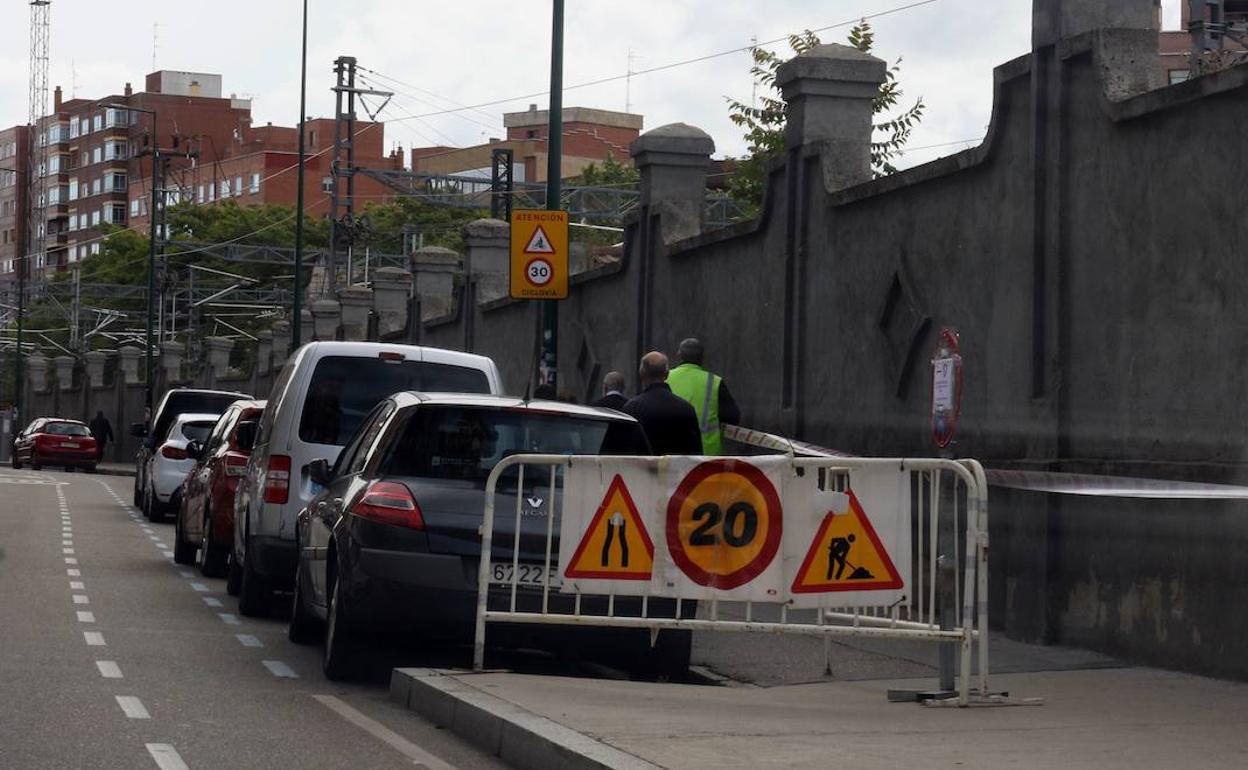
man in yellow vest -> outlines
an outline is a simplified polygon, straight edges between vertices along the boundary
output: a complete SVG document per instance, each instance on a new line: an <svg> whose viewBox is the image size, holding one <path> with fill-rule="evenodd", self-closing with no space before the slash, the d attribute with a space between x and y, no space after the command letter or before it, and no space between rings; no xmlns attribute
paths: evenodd
<svg viewBox="0 0 1248 770"><path fill-rule="evenodd" d="M740 425L741 416L740 411L721 377L703 368L704 349L702 344L697 338L687 338L680 343L677 357L681 364L670 371L667 382L673 392L691 404L697 415L701 432L703 455L723 455L722 424Z"/></svg>

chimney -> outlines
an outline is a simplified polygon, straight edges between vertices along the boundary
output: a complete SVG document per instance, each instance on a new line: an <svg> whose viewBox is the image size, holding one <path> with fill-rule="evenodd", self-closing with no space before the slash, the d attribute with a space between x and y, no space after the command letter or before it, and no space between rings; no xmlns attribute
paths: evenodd
<svg viewBox="0 0 1248 770"><path fill-rule="evenodd" d="M132 96L133 92L132 85L130 82L125 82L124 95L127 97Z"/></svg>
<svg viewBox="0 0 1248 770"><path fill-rule="evenodd" d="M537 104L535 103L530 103L529 108L529 112L536 112L537 108Z"/></svg>
<svg viewBox="0 0 1248 770"><path fill-rule="evenodd" d="M59 112L62 106L63 97L62 89L59 85L54 88L54 112Z"/></svg>

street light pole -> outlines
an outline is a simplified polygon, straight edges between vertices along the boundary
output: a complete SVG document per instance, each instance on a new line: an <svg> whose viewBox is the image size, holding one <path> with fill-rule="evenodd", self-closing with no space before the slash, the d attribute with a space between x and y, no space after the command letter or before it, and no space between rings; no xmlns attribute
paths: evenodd
<svg viewBox="0 0 1248 770"><path fill-rule="evenodd" d="M153 326L155 307L155 284L157 245L157 210L158 202L159 170L162 159L155 135L156 116L153 111L152 183L150 193L149 230L149 251L147 285L147 306L145 336L146 355L145 360L146 379L145 386L145 402L147 410L144 420L150 420L152 415L154 392Z"/></svg>
<svg viewBox="0 0 1248 770"><path fill-rule="evenodd" d="M297 205L295 239L294 289L292 307L292 351L301 345L302 282L304 242L305 154L306 89L307 67L307 31L308 1L303 0L301 73L300 88L300 107L298 149L297 190Z"/></svg>
<svg viewBox="0 0 1248 770"><path fill-rule="evenodd" d="M548 154L546 208L552 210L560 210L562 159L562 101L564 0L553 0L550 87L548 129ZM542 368L546 384L557 387L558 319L558 300L544 300L542 311Z"/></svg>
<svg viewBox="0 0 1248 770"><path fill-rule="evenodd" d="M15 376L14 399L13 404L15 415L14 431L19 430L15 422L24 416L22 405L24 390L23 347L25 303L25 270L28 263L28 254L20 253L28 248L29 244L23 243L23 248L17 255L15 266L17 274L18 295L17 300L17 321L14 372ZM0 171L11 171L15 176L26 175L28 180L29 170L16 168L0 168ZM28 181L23 187L29 193Z"/></svg>

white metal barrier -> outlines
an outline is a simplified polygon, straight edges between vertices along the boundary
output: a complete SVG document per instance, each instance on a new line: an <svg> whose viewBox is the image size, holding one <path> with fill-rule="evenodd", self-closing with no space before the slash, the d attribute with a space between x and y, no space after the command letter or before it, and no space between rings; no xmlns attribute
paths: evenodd
<svg viewBox="0 0 1248 770"><path fill-rule="evenodd" d="M610 473L620 470L662 474L677 458L544 455L516 455L504 459L491 472L486 487L474 646L474 668L483 669L487 623L532 624L650 629L652 635L663 629L783 633L823 637L826 645L835 636L905 639L960 646L959 703L967 705L973 688L983 695L989 692L987 537L988 529L987 481L978 461L917 458L782 458L785 471L812 484L816 495L851 491L854 474L889 470L905 474L900 489L909 491L906 505L909 552L903 556L908 579L887 603L864 605L819 595L817 609L795 609L792 595L776 601L725 601L716 596L700 604L697 617L688 617L687 597L611 581L609 592L581 593L572 581L562 587L551 580L563 576L569 565L559 563L558 528L566 516L567 481L573 468L593 468ZM506 520L495 504L500 478L513 469L517 477L509 559L499 562L495 547L496 524ZM521 559L522 519L545 515L545 537L536 551L543 557ZM952 600L952 618L940 618L938 557L953 560ZM546 491L545 497L526 495L525 475L535 473ZM784 511L790 520L817 520L820 510ZM593 599L600 607L605 596L605 611L600 614L585 611L582 600ZM616 599L627 597L634 611L622 612ZM731 458L743 464L763 458ZM656 604L668 607L668 613L655 611ZM978 656L972 673L973 649Z"/></svg>

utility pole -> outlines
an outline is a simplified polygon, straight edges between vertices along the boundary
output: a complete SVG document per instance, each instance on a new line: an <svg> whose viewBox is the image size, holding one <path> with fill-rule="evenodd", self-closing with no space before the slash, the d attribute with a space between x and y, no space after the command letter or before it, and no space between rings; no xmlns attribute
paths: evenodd
<svg viewBox="0 0 1248 770"><path fill-rule="evenodd" d="M549 113L548 130L548 156L546 206L547 210L561 210L562 104L564 0L553 0ZM542 355L541 368L543 382L557 388L558 310L558 300L543 300L542 311Z"/></svg>
<svg viewBox="0 0 1248 770"><path fill-rule="evenodd" d="M156 294L157 213L162 197L159 192L163 186L163 176L161 172L163 160L159 147L156 132L156 115L153 110L152 150L152 180L150 192L149 231L149 253L147 279L147 305L145 335L145 403L146 409L145 420L151 420L154 405L154 385L153 328Z"/></svg>
<svg viewBox="0 0 1248 770"><path fill-rule="evenodd" d="M307 53L307 0L303 0L300 96L300 105L298 151L296 233L293 301L292 342L292 352L301 346L301 327L304 236L304 194L306 160L305 156Z"/></svg>
<svg viewBox="0 0 1248 770"><path fill-rule="evenodd" d="M31 258L35 256L42 267L46 246L46 203L43 179L48 157L46 135L41 138L41 123L47 112L51 0L30 0L30 74L28 104L29 157L26 172L26 207L28 235L23 254L18 254L18 303L15 384L15 405L20 419L24 419L24 352L23 348L26 284L29 277Z"/></svg>

